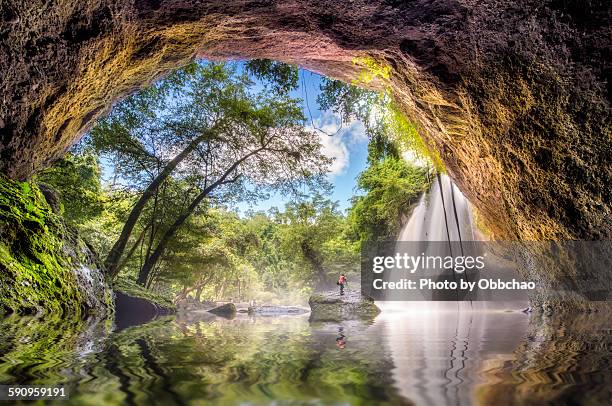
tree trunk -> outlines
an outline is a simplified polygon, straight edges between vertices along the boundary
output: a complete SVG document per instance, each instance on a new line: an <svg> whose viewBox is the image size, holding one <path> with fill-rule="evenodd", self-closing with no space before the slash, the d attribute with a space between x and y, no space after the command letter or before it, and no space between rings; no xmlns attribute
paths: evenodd
<svg viewBox="0 0 612 406"><path fill-rule="evenodd" d="M219 290L217 291L216 300L222 300L223 298L226 286L226 281L223 281Z"/></svg>
<svg viewBox="0 0 612 406"><path fill-rule="evenodd" d="M139 244L141 244L150 225L149 223L141 232L138 238L126 255L119 264L117 268L117 273L121 270L130 259L133 255L138 247Z"/></svg>
<svg viewBox="0 0 612 406"><path fill-rule="evenodd" d="M154 271L153 271L148 278L144 286L145 286L146 289L150 289L150 288L155 277L156 272Z"/></svg>
<svg viewBox="0 0 612 406"><path fill-rule="evenodd" d="M175 304L185 299L188 293L187 288L188 287L184 285L181 291L175 297L173 301Z"/></svg>
<svg viewBox="0 0 612 406"><path fill-rule="evenodd" d="M159 189L157 189L155 193L155 199L154 197L153 208L150 223L151 231L150 233L145 256L145 261L150 255L154 240L157 230L156 224L157 209L159 194Z"/></svg>
<svg viewBox="0 0 612 406"><path fill-rule="evenodd" d="M108 274L111 278L115 277L118 271L118 264L124 252L126 245L140 215L146 204L155 193L164 180L168 177L180 162L184 159L206 138L210 136L210 132L205 132L194 140L164 167L164 168L147 187L133 207L122 229L120 236L111 249L104 263L106 269Z"/></svg>
<svg viewBox="0 0 612 406"><path fill-rule="evenodd" d="M201 296L204 286L202 285L197 287L195 295L195 299L200 302L201 302Z"/></svg>
<svg viewBox="0 0 612 406"><path fill-rule="evenodd" d="M148 278L148 276L151 270L155 265L165 250L168 243L175 234L206 196L207 196L209 192L208 188L198 195L190 205L175 221L163 235L155 250L153 252L146 260L141 269L138 276L137 283L144 286Z"/></svg>
<svg viewBox="0 0 612 406"><path fill-rule="evenodd" d="M138 276L137 283L144 286L151 270L161 257L171 239L188 218L200 204L214 189L223 184L235 182L237 178L226 181L227 176L233 172L240 164L250 157L265 149L265 147L260 147L242 157L235 162L214 182L203 190L192 202L189 206L175 221L162 236L155 250L142 266Z"/></svg>
<svg viewBox="0 0 612 406"><path fill-rule="evenodd" d="M307 242L303 242L301 245L302 252L304 256L308 261L311 265L314 271L317 278L315 289L318 290L323 290L327 289L330 282L326 272L323 266L323 262L316 250L311 247Z"/></svg>

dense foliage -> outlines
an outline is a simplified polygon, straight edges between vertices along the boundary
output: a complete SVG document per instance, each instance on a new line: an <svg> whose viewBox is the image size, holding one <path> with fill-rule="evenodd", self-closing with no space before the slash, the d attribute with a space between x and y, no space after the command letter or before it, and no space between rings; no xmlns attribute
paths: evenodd
<svg viewBox="0 0 612 406"><path fill-rule="evenodd" d="M361 242L368 242L395 238L400 228L402 217L423 191L427 183L426 178L426 169L412 165L401 158L394 156L388 156L371 164L358 178L358 187L366 193L364 195L356 196L353 200L353 205L350 211L350 220Z"/></svg>
<svg viewBox="0 0 612 406"><path fill-rule="evenodd" d="M416 130L394 110L386 96L331 80L323 80L318 100L319 108L334 111L345 122L361 120L369 137L368 166L358 177L353 205L345 214L326 195L330 188L324 176L330 160L322 154L319 136L307 130L300 100L291 96L298 86L297 68L276 62L252 61L242 64L194 63L116 105L110 116L98 122L78 148L37 177L37 181L58 198L59 211L73 224L106 261L107 271L121 281L137 281L145 288L180 301L188 297L204 300L253 300L296 303L305 300L313 290L331 288L340 273L359 273L359 249L362 243L396 237L403 214L427 186L427 168L409 163L402 156ZM238 214L235 203L264 198L272 190L293 198L282 208Z"/></svg>
<svg viewBox="0 0 612 406"><path fill-rule="evenodd" d="M93 154L89 153L78 154L68 153L65 157L37 175L36 180L44 188L45 184L53 185L53 189L57 194L62 207L57 208L64 213L65 218L71 225L81 224L100 215L103 209L103 202L100 178L101 171L97 157Z"/></svg>

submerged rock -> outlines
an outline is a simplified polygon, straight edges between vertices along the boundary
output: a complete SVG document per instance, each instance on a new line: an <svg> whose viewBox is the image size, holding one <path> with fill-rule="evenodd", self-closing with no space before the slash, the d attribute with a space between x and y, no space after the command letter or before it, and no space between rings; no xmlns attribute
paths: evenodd
<svg viewBox="0 0 612 406"><path fill-rule="evenodd" d="M209 311L209 312L219 316L228 317L233 317L236 313L236 306L232 303L228 303L217 307L207 311Z"/></svg>
<svg viewBox="0 0 612 406"><path fill-rule="evenodd" d="M254 306L248 308L248 313L254 315L268 316L289 315L295 315L304 314L309 312L309 310L305 308L297 306L284 306L265 305L261 306Z"/></svg>
<svg viewBox="0 0 612 406"><path fill-rule="evenodd" d="M371 298L363 296L357 291L348 291L342 296L336 291L331 292L326 292L312 295L309 300L311 311L310 321L336 321L358 319L374 319L380 312L380 310Z"/></svg>

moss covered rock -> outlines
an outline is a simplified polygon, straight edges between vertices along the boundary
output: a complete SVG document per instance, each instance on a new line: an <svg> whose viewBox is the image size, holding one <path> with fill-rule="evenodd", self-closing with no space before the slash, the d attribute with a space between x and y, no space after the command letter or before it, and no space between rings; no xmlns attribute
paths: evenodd
<svg viewBox="0 0 612 406"><path fill-rule="evenodd" d="M37 186L28 182L19 182L0 177L0 311L7 313L15 312L22 313L65 313L85 315L91 313L106 314L112 311L113 306L112 293L92 251L73 229L67 227L59 216L54 212Z"/></svg>
<svg viewBox="0 0 612 406"><path fill-rule="evenodd" d="M369 320L373 319L380 313L380 309L377 307L372 299L361 295L359 291L349 291L344 295L340 295L337 291L321 293L312 295L309 300L311 311L310 321L337 321L359 319Z"/></svg>
<svg viewBox="0 0 612 406"><path fill-rule="evenodd" d="M116 292L120 292L128 296L145 300L151 303L159 309L164 309L164 312L169 313L176 311L176 307L173 303L171 297L149 290L139 285L133 280L122 278L117 278L113 283L113 290Z"/></svg>

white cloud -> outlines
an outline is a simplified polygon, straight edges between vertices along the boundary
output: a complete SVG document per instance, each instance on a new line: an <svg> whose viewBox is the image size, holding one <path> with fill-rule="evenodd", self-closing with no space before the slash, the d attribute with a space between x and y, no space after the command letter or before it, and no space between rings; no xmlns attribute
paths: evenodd
<svg viewBox="0 0 612 406"><path fill-rule="evenodd" d="M330 167L329 173L334 176L341 175L348 167L350 158L347 146L343 143L341 138L336 136L329 136L324 134L320 134L322 149L323 154L328 157L334 159Z"/></svg>
<svg viewBox="0 0 612 406"><path fill-rule="evenodd" d="M350 146L367 141L367 136L364 128L361 122L357 121L353 121L347 124L342 124L339 116L329 111L321 112L321 116L314 120L314 129L312 125L307 126L309 129L314 130L319 134L323 154L328 157L334 159L329 172L330 176L337 176L343 174L349 166L350 162Z"/></svg>

